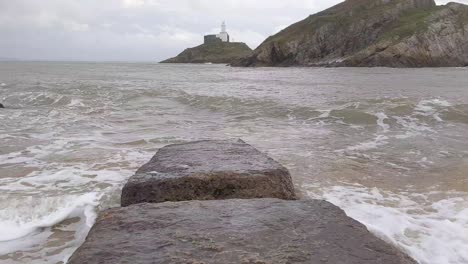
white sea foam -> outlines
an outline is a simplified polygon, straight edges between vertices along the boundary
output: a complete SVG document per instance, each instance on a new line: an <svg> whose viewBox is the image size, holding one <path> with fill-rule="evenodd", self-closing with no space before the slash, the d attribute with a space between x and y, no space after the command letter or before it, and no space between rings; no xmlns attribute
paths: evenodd
<svg viewBox="0 0 468 264"><path fill-rule="evenodd" d="M5 155L0 155L0 163L3 164L10 164L27 163L31 164L36 161L35 160L33 157L26 157L19 155L22 153L13 153Z"/></svg>
<svg viewBox="0 0 468 264"><path fill-rule="evenodd" d="M83 214L86 218L86 228L91 227L96 217L95 209L102 194L91 193L80 195L72 195L56 197L32 198L32 197L8 199L8 197L3 197L0 212L0 255L14 252L19 249L25 249L24 246L30 244L28 239L23 239L28 236L34 237L34 243L38 243L37 239L41 232L63 221L68 218Z"/></svg>
<svg viewBox="0 0 468 264"><path fill-rule="evenodd" d="M437 99L432 99L430 100L421 100L417 105L415 109L415 110L423 112L426 111L433 111L434 107L449 107L453 105L449 102L445 100Z"/></svg>
<svg viewBox="0 0 468 264"><path fill-rule="evenodd" d="M404 134L396 135L395 138L400 139L404 139L417 136L426 133L434 133L435 131L431 128L429 127L425 124L420 122L417 118L411 117L392 116L397 122L400 125L406 130Z"/></svg>
<svg viewBox="0 0 468 264"><path fill-rule="evenodd" d="M344 209L349 216L365 224L369 230L386 240L403 249L422 264L463 264L468 263L468 196L464 193L453 193L447 198L445 194L440 197L440 193L415 194L411 193L394 193L375 188L367 188L357 185L351 186L338 186L322 189L323 192L310 191L309 195L315 198L323 198Z"/></svg>
<svg viewBox="0 0 468 264"><path fill-rule="evenodd" d="M383 132L388 132L388 131L390 128L391 127L387 124L385 124L385 120L388 119L388 116L383 113L378 113L376 114L375 114L378 119L377 122L378 126L382 128Z"/></svg>
<svg viewBox="0 0 468 264"><path fill-rule="evenodd" d="M118 171L105 169L99 170L92 170L83 166L79 167L73 168L66 168L55 171L46 171L42 173L33 175L31 177L27 177L18 182L18 185L24 185L33 187L42 186L42 190L49 189L54 189L58 187L72 187L81 186L92 183L105 183L113 185L119 184L130 176L131 172Z"/></svg>
<svg viewBox="0 0 468 264"><path fill-rule="evenodd" d="M83 101L79 99L75 99L75 98L71 100L69 104L69 106L81 106L81 107L85 106L83 102L81 102Z"/></svg>
<svg viewBox="0 0 468 264"><path fill-rule="evenodd" d="M449 102L445 100L437 99L433 99L431 100L427 101L431 103L432 103L432 104L444 107L449 107L453 105Z"/></svg>
<svg viewBox="0 0 468 264"><path fill-rule="evenodd" d="M321 111L321 116L320 114L319 118L328 118L330 116L331 110L321 110L320 113Z"/></svg>
<svg viewBox="0 0 468 264"><path fill-rule="evenodd" d="M21 152L12 152L0 156L0 164L9 165L20 164L25 167L41 165L42 170L36 170L23 177L19 178L2 176L0 180L0 256L11 253L24 254L25 258L36 254L41 256L41 263L55 263L66 260L84 239L95 218L95 210L98 203L102 206L114 205L122 182L133 173L134 169L123 169L118 165L109 165L110 161L114 163L125 162L125 167L136 167L141 161L149 158L146 153L128 149L108 149L115 152L111 155L101 156L100 160L89 160L83 155L77 155L75 148L81 142L93 142L100 139L98 135L63 139L58 138L46 145L34 145ZM68 242L61 238L53 239L58 230L52 227L66 219L80 217L80 222L66 225L74 234L74 239ZM86 146L102 151L103 146L92 143ZM78 190L85 190L91 193L70 195ZM55 246L50 248L49 243L60 243L60 252ZM71 160L71 165L61 164L63 158ZM34 135L42 140L41 135ZM52 195L42 197L43 194ZM50 136L44 136L45 140ZM72 158L75 154L77 159Z"/></svg>
<svg viewBox="0 0 468 264"><path fill-rule="evenodd" d="M374 149L384 145L388 144L388 137L383 135L377 135L375 139L370 141L363 142L353 146L348 147L347 150L352 151L364 151Z"/></svg>
<svg viewBox="0 0 468 264"><path fill-rule="evenodd" d="M437 121L441 122L443 121L439 114L439 108L446 108L451 106L453 105L449 102L445 100L437 99L433 99L431 100L421 100L417 105L415 109L415 112L421 115L426 116L431 116Z"/></svg>

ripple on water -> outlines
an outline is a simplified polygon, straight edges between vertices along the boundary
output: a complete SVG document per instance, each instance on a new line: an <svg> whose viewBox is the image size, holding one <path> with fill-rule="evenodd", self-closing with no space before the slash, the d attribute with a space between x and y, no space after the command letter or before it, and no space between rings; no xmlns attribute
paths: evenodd
<svg viewBox="0 0 468 264"><path fill-rule="evenodd" d="M436 259L437 264L467 264L466 204L468 189L466 180L468 139L468 92L468 76L465 71L453 69L302 69L251 69L178 65L55 63L0 64L0 96L0 100L9 106L9 110L0 112L0 232L0 262L15 263L55 263L65 260L81 242L98 210L118 204L122 184L163 145L210 138L240 137L282 162L290 169L297 184L315 197L329 200L344 208L350 215L365 223L372 231L406 250L424 264Z"/></svg>

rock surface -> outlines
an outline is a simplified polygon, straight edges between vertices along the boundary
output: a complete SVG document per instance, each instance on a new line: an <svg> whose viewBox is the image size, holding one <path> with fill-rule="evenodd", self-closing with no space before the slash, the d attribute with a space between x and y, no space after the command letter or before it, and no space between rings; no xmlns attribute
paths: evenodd
<svg viewBox="0 0 468 264"><path fill-rule="evenodd" d="M0 103L0 108L4 108L4 105Z"/></svg>
<svg viewBox="0 0 468 264"><path fill-rule="evenodd" d="M202 45L192 48L187 49L177 56L173 58L160 62L162 63L221 63L228 64L245 56L249 55L252 51L245 43L226 43L221 42L217 43L203 44Z"/></svg>
<svg viewBox="0 0 468 264"><path fill-rule="evenodd" d="M172 145L160 149L150 162L141 167L123 188L121 202L124 207L132 204L149 202L153 203L169 201L209 200L243 198L268 198L295 199L294 187L288 170L280 164L241 140L217 140L213 141L202 141Z"/></svg>
<svg viewBox="0 0 468 264"><path fill-rule="evenodd" d="M304 20L292 25L266 40L249 56L235 62L233 66L365 66L416 67L468 66L468 6L456 3L450 3L444 6L436 6L434 0L347 0L338 5L309 17Z"/></svg>
<svg viewBox="0 0 468 264"><path fill-rule="evenodd" d="M365 264L416 264L412 259L368 232L364 225L346 216L342 210L328 202L307 200L299 201L288 201L276 199L254 199L248 200L203 201L133 205L129 207L112 209L102 212L82 247L77 250L70 259L69 264L137 263L212 264L218 263L229 264L249 263L254 264L318 263Z"/></svg>

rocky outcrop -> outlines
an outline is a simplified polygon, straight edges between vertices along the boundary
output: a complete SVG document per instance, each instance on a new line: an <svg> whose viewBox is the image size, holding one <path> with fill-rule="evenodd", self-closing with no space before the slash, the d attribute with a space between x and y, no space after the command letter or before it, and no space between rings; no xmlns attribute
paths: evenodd
<svg viewBox="0 0 468 264"><path fill-rule="evenodd" d="M205 44L192 48L187 49L177 56L173 58L160 62L163 63L219 63L228 64L250 54L253 51L244 43L240 43L234 42L230 43L220 42Z"/></svg>
<svg viewBox="0 0 468 264"><path fill-rule="evenodd" d="M339 208L325 201L313 200L287 200L295 197L290 177L286 169L269 157L242 141L202 141L168 146L159 150L152 160L137 171L123 191L122 204L127 207L111 209L101 212L95 225L91 230L85 242L70 258L68 264L162 263L191 264L236 264L240 263L263 264L307 263L312 264L332 263L355 264L416 264L414 260L373 235L360 223L350 218ZM255 199L204 200L209 199L224 199L238 197ZM279 197L285 199L269 198L257 199L254 197ZM181 202L163 202L168 200Z"/></svg>
<svg viewBox="0 0 468 264"><path fill-rule="evenodd" d="M348 0L342 3L299 22L270 37L250 55L232 64L238 66L352 66L423 67L468 66L468 6L462 4L450 3L444 6L436 6L434 0Z"/></svg>
<svg viewBox="0 0 468 264"><path fill-rule="evenodd" d="M4 105L0 103L0 108L4 108Z"/></svg>
<svg viewBox="0 0 468 264"><path fill-rule="evenodd" d="M101 213L96 224L92 229L85 243L70 259L69 264L120 263L171 263L176 264L199 263L211 264L268 263L308 263L312 264L333 263L360 264L416 264L413 260L368 232L365 226L350 218L339 208L327 202L306 200L300 201L287 201L275 199L256 199L250 200L200 201L152 204L142 204L108 210Z"/></svg>
<svg viewBox="0 0 468 264"><path fill-rule="evenodd" d="M121 200L122 206L126 206L137 203L152 202L225 199L244 198L270 198L295 199L294 187L288 170L275 161L251 146L240 140L221 140L219 141L201 141L184 144L171 145L160 149L150 162L141 167L123 188Z"/></svg>

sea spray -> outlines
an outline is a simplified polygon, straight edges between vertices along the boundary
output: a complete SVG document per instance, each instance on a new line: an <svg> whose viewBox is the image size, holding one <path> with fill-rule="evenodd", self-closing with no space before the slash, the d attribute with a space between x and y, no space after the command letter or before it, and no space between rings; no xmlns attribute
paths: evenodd
<svg viewBox="0 0 468 264"><path fill-rule="evenodd" d="M424 264L441 263L468 263L468 197L467 193L454 192L449 195L437 192L422 193L395 193L375 188L369 188L354 184L321 188L317 192L317 186L309 185L304 187L312 198L324 199L344 209L349 216L365 224L368 229L387 241L399 247Z"/></svg>
<svg viewBox="0 0 468 264"><path fill-rule="evenodd" d="M26 248L15 248L13 242L10 246L8 242L21 239L27 236L34 237L39 233L60 223L66 219L76 217L81 215L85 216L85 226L81 228L89 229L92 225L96 217L95 211L102 194L94 193L79 195L72 195L56 197L33 198L31 197L8 199L10 202L7 208L3 203L0 212L0 254L6 254L14 252L20 249L24 250ZM35 240L29 244L35 244L40 241Z"/></svg>

